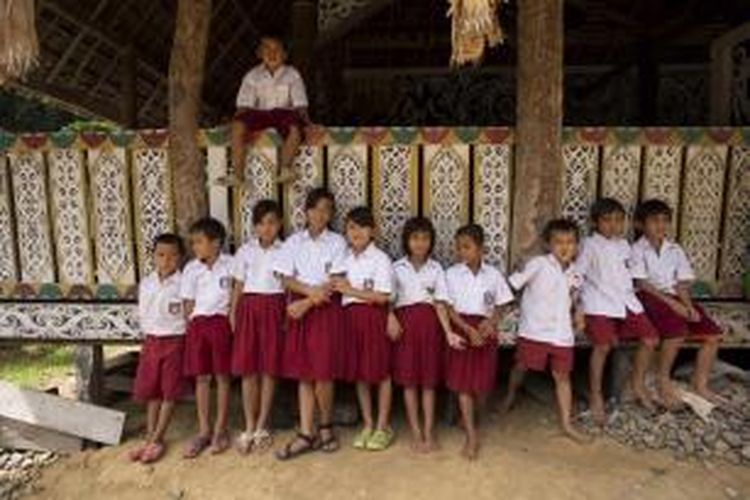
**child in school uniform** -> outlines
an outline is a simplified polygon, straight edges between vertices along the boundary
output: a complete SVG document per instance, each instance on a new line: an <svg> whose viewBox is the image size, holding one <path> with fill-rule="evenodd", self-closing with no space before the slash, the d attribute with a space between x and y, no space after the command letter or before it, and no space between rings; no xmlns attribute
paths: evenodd
<svg viewBox="0 0 750 500"><path fill-rule="evenodd" d="M585 331L593 345L589 366L589 402L594 422L603 426L606 418L602 386L604 368L610 351L622 339L632 339L640 342L635 354L631 379L633 392L638 402L648 409L654 408L645 385L645 376L655 347L658 341L658 334L646 315L642 305L635 294L632 275L629 268L630 246L623 237L625 210L619 202L610 198L601 198L594 203L591 209L591 218L593 226L593 234L584 240L576 265L584 279L581 291L582 310L585 315Z"/></svg>
<svg viewBox="0 0 750 500"><path fill-rule="evenodd" d="M334 380L343 376L343 357L341 353L343 339L341 297L333 290L332 279L335 269L339 267L346 250L346 242L342 236L328 229L334 214L335 206L333 195L323 187L310 190L305 200L306 228L288 238L274 267L286 289L292 294L293 300L287 307L288 325L283 356L282 367L284 375L298 381L300 424L296 437L277 452L277 459L287 460L318 449L329 454L339 449L339 443L333 429L332 416L334 393ZM317 408L319 417L318 431L314 430L314 416Z"/></svg>
<svg viewBox="0 0 750 500"><path fill-rule="evenodd" d="M229 447L229 437L227 429L230 383L232 344L232 334L228 316L232 289L233 259L221 251L226 235L224 227L218 220L209 217L196 221L190 228L190 237L194 258L184 269L181 289L181 293L188 322L185 350L185 375L195 378L196 404L199 432L191 441L183 456L189 459L197 457L210 446L212 455L222 453ZM212 378L216 380L217 392L217 413L213 430L210 425L210 399Z"/></svg>
<svg viewBox="0 0 750 500"><path fill-rule="evenodd" d="M511 372L508 393L503 404L503 412L510 410L527 371L545 372L549 366L555 383L557 402L561 428L566 435L577 441L585 441L586 437L576 430L572 422L573 401L570 377L574 362L574 319L583 317L574 313L576 295L583 281L573 265L577 252L579 237L578 225L567 219L556 219L547 223L542 236L549 253L534 257L525 264L522 269L508 277L509 284L516 290L523 290L520 307L521 314L515 356L515 366Z"/></svg>
<svg viewBox="0 0 750 500"><path fill-rule="evenodd" d="M484 231L480 225L470 224L459 229L456 234L456 245L459 263L449 268L446 274L447 287L451 306L449 310L452 328L445 333L448 344L445 379L447 387L458 395L463 427L467 437L461 454L469 460L477 459L479 450L479 438L475 422L475 410L476 402L492 392L495 384L497 369L498 324L502 313L500 307L513 301L514 297L502 273L496 268L483 262L484 244Z"/></svg>
<svg viewBox="0 0 750 500"><path fill-rule="evenodd" d="M435 230L429 219L415 216L405 223L402 234L402 245L405 256L394 264L395 294L394 310L389 316L389 327L395 340L393 380L404 388L404 399L412 435L412 450L419 452L431 452L438 447L434 436L435 390L441 380L445 341L443 332L451 330L446 305L449 301L445 272L440 264L431 258L435 240ZM420 422L420 400L423 420Z"/></svg>
<svg viewBox="0 0 750 500"><path fill-rule="evenodd" d="M245 421L245 429L237 439L237 449L243 455L253 450L264 451L272 445L272 436L267 425L273 401L277 377L281 375L281 358L283 346L283 329L286 301L284 289L280 279L273 270L273 266L281 251L280 233L282 216L278 203L272 200L261 200L253 207L252 218L254 236L239 248L234 257L234 281L230 317L233 321L232 374L242 378L242 396Z"/></svg>
<svg viewBox="0 0 750 500"><path fill-rule="evenodd" d="M344 334L350 341L351 352L347 353L354 361L353 379L356 383L358 398L364 426L353 442L354 448L375 451L385 450L393 442L393 432L390 426L390 414L392 398L391 370L392 366L392 343L387 330L388 306L393 289L393 282L390 257L374 245L375 221L369 207L356 207L347 214L345 224L349 250L338 271L343 275L333 279L334 290L342 294L342 304L344 308ZM374 418L371 386L376 388L378 408L377 422Z"/></svg>
<svg viewBox="0 0 750 500"><path fill-rule="evenodd" d="M667 408L673 408L679 405L679 399L671 381L671 372L676 357L686 338L701 341L692 380L693 389L700 395L717 404L724 403L723 399L709 388L709 376L719 348L722 331L699 304L693 302L690 295L690 286L695 278L693 269L683 249L667 237L672 217L672 210L664 201L652 199L640 204L636 211L636 219L639 224L642 235L632 247L633 274L640 299L649 317L662 337L658 368L658 385L661 399Z"/></svg>
<svg viewBox="0 0 750 500"><path fill-rule="evenodd" d="M164 436L170 423L175 403L188 390L187 383L182 374L183 364L184 337L186 324L180 295L181 277L180 267L185 251L182 239L174 234L164 233L155 238L153 250L154 271L144 278L139 285L138 302L138 317L145 339L140 353L134 388L134 400L147 403L147 442L130 452L130 459L146 464L158 461L165 454Z"/></svg>
<svg viewBox="0 0 750 500"><path fill-rule="evenodd" d="M269 128L274 128L284 139L280 155L280 162L277 181L282 183L292 181L296 177L293 167L293 162L303 138L304 127L309 122L307 109L308 103L304 82L299 72L293 67L286 64L287 54L282 41L277 37L265 36L261 40L257 50L257 55L261 63L249 71L243 80L236 99L237 111L235 115L232 130L232 157L235 174L240 183L244 182L243 176L246 153L246 142L248 136Z"/></svg>

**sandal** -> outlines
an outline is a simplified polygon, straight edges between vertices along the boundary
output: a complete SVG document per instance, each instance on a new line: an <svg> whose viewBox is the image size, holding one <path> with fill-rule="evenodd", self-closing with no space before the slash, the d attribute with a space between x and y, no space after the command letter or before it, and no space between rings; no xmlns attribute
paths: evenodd
<svg viewBox="0 0 750 500"><path fill-rule="evenodd" d="M140 458L141 463L145 464L149 464L154 463L161 459L165 452L165 447L162 443L156 442L154 443L150 443L145 449Z"/></svg>
<svg viewBox="0 0 750 500"><path fill-rule="evenodd" d="M214 436L211 443L211 447L210 451L212 455L217 455L222 453L229 449L230 445L230 440L228 432L225 430Z"/></svg>
<svg viewBox="0 0 750 500"><path fill-rule="evenodd" d="M246 455L252 450L254 443L254 435L248 432L242 432L237 438L235 442L235 446L238 452L242 455Z"/></svg>
<svg viewBox="0 0 750 500"><path fill-rule="evenodd" d="M259 429L255 431L252 438L253 446L256 450L262 452L268 450L272 446L273 442L273 438L272 434L269 430L265 429Z"/></svg>
<svg viewBox="0 0 750 500"><path fill-rule="evenodd" d="M315 437L304 434L298 431L296 437L290 441L282 448L276 452L276 458L281 461L285 461L293 459L308 453L314 451L318 448L318 443ZM303 443L300 447L300 445L295 446L296 443Z"/></svg>
<svg viewBox="0 0 750 500"><path fill-rule="evenodd" d="M353 448L362 450L367 448L368 442L373 436L373 431L369 429L363 429L355 438L353 442Z"/></svg>
<svg viewBox="0 0 750 500"><path fill-rule="evenodd" d="M376 430L366 442L366 449L372 451L382 451L388 448L393 442L394 434L390 428L385 430Z"/></svg>
<svg viewBox="0 0 750 500"><path fill-rule="evenodd" d="M141 457L148 445L147 444L143 444L129 451L128 455L128 459L132 462L139 462L141 459Z"/></svg>
<svg viewBox="0 0 750 500"><path fill-rule="evenodd" d="M199 456L204 450L210 446L211 442L210 438L207 436L200 436L200 435L193 438L189 445L183 454L183 458L188 459L193 459Z"/></svg>
<svg viewBox="0 0 750 500"><path fill-rule="evenodd" d="M327 424L319 424L319 431L326 431L330 434L328 438L321 438L320 445L320 450L325 453L333 453L339 450L340 444L338 439L333 430L333 426L332 422Z"/></svg>

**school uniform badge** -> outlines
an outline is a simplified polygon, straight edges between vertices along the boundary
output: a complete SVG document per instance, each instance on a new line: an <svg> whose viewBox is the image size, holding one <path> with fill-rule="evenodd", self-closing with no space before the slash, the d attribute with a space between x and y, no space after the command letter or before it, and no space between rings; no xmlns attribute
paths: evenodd
<svg viewBox="0 0 750 500"><path fill-rule="evenodd" d="M495 299L495 295L492 291L488 291L484 293L484 301L485 305L490 306L494 305Z"/></svg>
<svg viewBox="0 0 750 500"><path fill-rule="evenodd" d="M373 290L374 288L374 280L369 278L364 280L364 288L367 290Z"/></svg>
<svg viewBox="0 0 750 500"><path fill-rule="evenodd" d="M178 301L174 301L176 302L170 302L168 305L168 310L169 314L173 315L177 315L181 314L182 310L182 303Z"/></svg>
<svg viewBox="0 0 750 500"><path fill-rule="evenodd" d="M222 289L229 289L231 285L231 277L226 276L221 278L220 279L219 284Z"/></svg>
<svg viewBox="0 0 750 500"><path fill-rule="evenodd" d="M427 286L426 289L427 292L430 297L434 297L435 291L436 291L434 286Z"/></svg>
<svg viewBox="0 0 750 500"><path fill-rule="evenodd" d="M328 261L326 261L324 265L324 269L326 274L330 274L332 267L332 262Z"/></svg>

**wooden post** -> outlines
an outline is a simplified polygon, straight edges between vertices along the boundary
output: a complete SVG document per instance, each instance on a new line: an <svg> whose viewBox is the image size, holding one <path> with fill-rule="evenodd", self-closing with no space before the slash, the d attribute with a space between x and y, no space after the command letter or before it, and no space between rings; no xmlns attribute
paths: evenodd
<svg viewBox="0 0 750 500"><path fill-rule="evenodd" d="M204 73L205 58L208 40L212 0L179 0L178 4L174 38L169 67L169 155L171 167L174 174L174 188L178 230L185 235L191 222L207 214L206 178L203 157L197 143L198 123L201 107L201 95Z"/></svg>
<svg viewBox="0 0 750 500"><path fill-rule="evenodd" d="M562 156L563 34L563 0L523 0L519 2L518 19L517 112L515 173L515 189L513 206L514 220L512 234L511 262L516 263L520 257L538 248L540 230L547 220L558 215L560 205L563 167Z"/></svg>
<svg viewBox="0 0 750 500"><path fill-rule="evenodd" d="M318 6L316 0L293 0L291 7L291 23L292 29L291 52L291 62L302 74L308 81L312 81L310 73L312 56L317 33L317 20Z"/></svg>
<svg viewBox="0 0 750 500"><path fill-rule="evenodd" d="M103 364L103 347L99 344L94 345L80 345L76 347L74 355L74 361L76 368L76 395L78 400L95 404L102 404L104 399Z"/></svg>

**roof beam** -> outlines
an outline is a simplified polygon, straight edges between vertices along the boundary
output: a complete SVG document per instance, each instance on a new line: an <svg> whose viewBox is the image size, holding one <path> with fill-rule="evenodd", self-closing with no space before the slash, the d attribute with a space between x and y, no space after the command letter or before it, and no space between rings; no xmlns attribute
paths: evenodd
<svg viewBox="0 0 750 500"><path fill-rule="evenodd" d="M319 33L316 43L316 51L331 43L343 37L356 27L375 15L394 2L396 0L371 0L368 4L354 11L346 19Z"/></svg>

